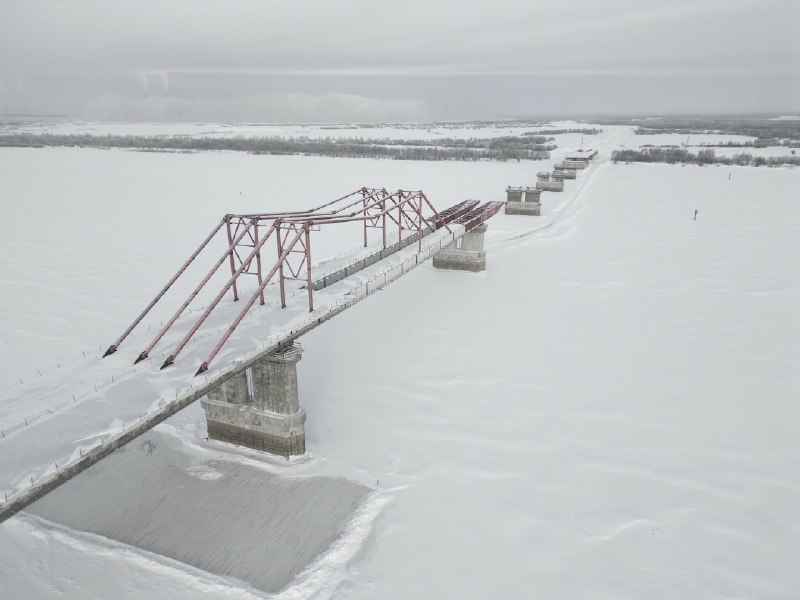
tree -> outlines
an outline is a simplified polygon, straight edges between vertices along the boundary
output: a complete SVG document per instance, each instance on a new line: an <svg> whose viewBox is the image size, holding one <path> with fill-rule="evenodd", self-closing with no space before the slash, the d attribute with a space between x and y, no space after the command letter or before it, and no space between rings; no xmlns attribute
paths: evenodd
<svg viewBox="0 0 800 600"><path fill-rule="evenodd" d="M715 162L715 154L713 149L705 149L699 151L697 157L697 163L700 165L711 164Z"/></svg>

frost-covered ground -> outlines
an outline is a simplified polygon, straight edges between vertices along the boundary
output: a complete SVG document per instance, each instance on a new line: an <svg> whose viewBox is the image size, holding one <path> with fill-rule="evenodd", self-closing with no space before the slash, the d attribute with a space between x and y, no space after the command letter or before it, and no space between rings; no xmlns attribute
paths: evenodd
<svg viewBox="0 0 800 600"><path fill-rule="evenodd" d="M656 146L673 145L680 146L687 144L694 146L699 145L724 144L728 142L741 143L752 143L757 139L752 136L713 133L705 134L656 133L654 134L639 134L632 136L631 141L637 145L652 145Z"/></svg>
<svg viewBox="0 0 800 600"><path fill-rule="evenodd" d="M683 147L686 143L686 149L693 153L706 149L712 149L716 156L732 156L745 153L766 158L771 157L790 157L793 149L786 146L771 146L763 148L758 148L750 146L734 147L727 147L723 145L730 142L739 144L752 143L758 138L750 136L723 134L686 134L664 133L662 134L646 134L634 135L630 137L625 147L630 148L638 148L645 145L658 146L670 146ZM723 146L713 146L718 143Z"/></svg>
<svg viewBox="0 0 800 600"><path fill-rule="evenodd" d="M311 460L284 467L293 473L346 477L379 490L330 554L319 558L282 596L296 598L488 598L796 598L800 588L800 444L797 439L800 351L800 202L800 169L609 164L604 160L616 146L643 144L625 128L607 127L598 164L568 183L564 194L544 193L542 218L496 216L487 233L488 271L482 274L436 271L426 264L303 338L305 356L298 366ZM208 154L179 155L68 149L0 150L0 195L5 215L1 235L3 379L39 377L35 370L112 340L222 212L310 205L364 185L421 188L441 208L466 198L502 199L504 186L533 184L536 172L576 145L561 135L556 156L540 163L428 163ZM253 591L118 544L25 517L0 524L0 591L4 597L53 598L252 597ZM177 416L165 431L202 448L203 412L195 405ZM347 240L332 240L323 255L346 251ZM197 212L182 229L175 224L189 208Z"/></svg>

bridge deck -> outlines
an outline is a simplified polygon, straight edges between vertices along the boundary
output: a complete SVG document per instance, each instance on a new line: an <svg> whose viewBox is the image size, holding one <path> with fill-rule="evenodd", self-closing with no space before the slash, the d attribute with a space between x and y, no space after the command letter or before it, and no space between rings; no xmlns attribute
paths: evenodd
<svg viewBox="0 0 800 600"><path fill-rule="evenodd" d="M18 404L28 398L53 397L54 406L60 402L62 408L36 422L5 432L0 442L0 489L9 500L0 503L0 522L126 443L150 429L265 355L288 343L347 309L423 262L464 233L464 226L455 225L451 234L442 229L423 237L421 252L415 243L317 292L317 308L310 314L301 295L283 309L274 304L253 310L224 350L212 369L195 379L194 372L207 349L203 342L194 343L187 348L185 359L162 372L158 355L132 368L140 346L136 343L129 343L112 356L100 360L99 355L61 369L36 381L18 387L8 401ZM198 338L213 340L230 321L230 314L239 308L235 304L208 319ZM176 323L172 339L184 334L191 319ZM94 391L92 382L107 381ZM168 348L175 340L166 338L163 345ZM328 265L327 269L340 270L340 265Z"/></svg>

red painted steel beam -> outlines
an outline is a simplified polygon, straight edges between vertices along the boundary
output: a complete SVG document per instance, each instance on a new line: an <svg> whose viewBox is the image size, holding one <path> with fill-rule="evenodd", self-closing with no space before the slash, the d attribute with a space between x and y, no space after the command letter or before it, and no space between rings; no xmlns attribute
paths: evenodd
<svg viewBox="0 0 800 600"><path fill-rule="evenodd" d="M236 245L247 232L252 223L237 234L227 249L208 272L198 285L177 310L150 343L139 355L135 361L134 364L146 359L153 348L172 326L178 318L195 298L232 252Z"/></svg>
<svg viewBox="0 0 800 600"><path fill-rule="evenodd" d="M277 225L274 222L267 232L262 238L247 258L242 263L235 273L228 281L212 302L181 341L175 350L165 361L161 367L162 369L174 363L175 359L208 316L214 309L228 290L233 284L241 273L253 259L256 253L270 237ZM268 280L268 279L263 284L258 287L260 291Z"/></svg>
<svg viewBox="0 0 800 600"><path fill-rule="evenodd" d="M281 305L285 308L284 268L288 267L293 279L300 279L300 271L305 265L309 310L313 310L313 286L311 256L311 226L361 221L364 225L365 242L367 225L381 227L383 231L383 244L386 248L387 218L398 227L398 241L403 241L403 230L416 231L421 245L423 224L433 231L445 226L449 231L448 223L474 212L478 201L465 201L440 213L436 211L422 191L398 190L391 194L384 188L362 188L307 211L290 211L275 213L258 213L243 215L228 214L178 274L182 272L223 225L227 225L229 246L226 252L137 360L143 360L179 317L226 259L231 261L231 278L181 341L175 351L165 361L162 368L170 365L221 300L228 289L234 288L234 299L238 297L236 287L239 275L249 272L255 257L258 279L257 295L264 303L264 288L278 271L281 275ZM261 248L274 230L276 234L279 259L266 277L262 279ZM253 304L251 299L204 365L212 359ZM295 271L289 261L290 253L302 252L303 258ZM280 231L282 227L288 231L298 231L287 247ZM264 236L259 236L258 225L272 219L269 230ZM245 258L240 257L236 247L252 248L252 252ZM147 309L148 311L175 280L176 276ZM244 235L248 235L252 244L241 244ZM234 252L240 262L239 269L235 268ZM425 217L425 206L430 210L433 216ZM294 249L299 243L301 251ZM230 230L235 221L235 231ZM142 314L133 326L141 320Z"/></svg>
<svg viewBox="0 0 800 600"><path fill-rule="evenodd" d="M447 224L471 211L481 203L477 200L467 200L444 210L439 212L438 217L433 219L435 228L437 230Z"/></svg>
<svg viewBox="0 0 800 600"><path fill-rule="evenodd" d="M372 198L382 195L389 195L385 188L370 188L362 187L362 188L314 208L301 211L290 211L271 213L259 213L236 215L231 215L235 217L268 219L269 220L279 219L283 220L289 217L294 216L300 218L307 218L320 216L320 210L337 204L352 197L356 197L356 200L345 206L348 207L354 205L362 201L363 197ZM338 210L328 214L334 214L342 210L341 206Z"/></svg>
<svg viewBox="0 0 800 600"><path fill-rule="evenodd" d="M233 244L233 238L231 230L231 215L228 215L226 219L226 224L228 243L233 249L229 255L229 262L232 275L236 269L235 265L234 254L239 254L235 252L235 244ZM238 292L235 280L232 287L234 301L238 301ZM239 257L239 258L241 262L241 257Z"/></svg>
<svg viewBox="0 0 800 600"><path fill-rule="evenodd" d="M147 306L137 317L133 322L113 344L108 348L103 357L115 353L118 347L122 342L132 331L163 296L175 282L220 230L225 223L224 218L212 231L196 250L192 254L175 274L155 297L151 301Z"/></svg>
<svg viewBox="0 0 800 600"><path fill-rule="evenodd" d="M261 254L259 249L256 253L257 273L258 283L260 284L262 281L262 273ZM259 224L257 219L253 219L253 227L254 235L252 236L254 247L258 245L258 230ZM265 302L263 293L263 291L260 297L260 304L264 306Z"/></svg>
<svg viewBox="0 0 800 600"><path fill-rule="evenodd" d="M223 335L206 360L201 365L196 373L198 375L207 370L210 363L242 320L254 303L259 294L264 288L279 269L281 264L285 261L292 249L304 235L307 236L311 223L310 221L307 226L300 230L285 249L274 266L264 280L258 287L239 314ZM174 356L178 354L176 350L175 355L171 356L172 362L168 359L161 368L168 366L174 362ZM185 341L179 350L185 345ZM187 342L190 335L187 335ZM190 334L194 334L195 329Z"/></svg>
<svg viewBox="0 0 800 600"><path fill-rule="evenodd" d="M380 206L382 212L375 214L366 214L370 206L363 206L361 210L343 218L327 219L320 222L314 221L317 225L368 220L398 210L398 234L402 237L402 219L406 218L409 228L417 230L421 237L422 222L426 223L430 228L437 229L434 225L422 215L423 201L430 207L437 218L439 216L422 192L406 192L400 190L389 197L395 204L388 208ZM304 247L307 270L307 288L309 303L309 310L313 312L313 292L310 247L310 230L312 222L308 220L287 247L279 243L278 247L284 249L274 267L259 285L256 291L204 362L200 366L196 374L200 374L208 369L210 363L232 334L268 283L276 273L281 272L291 252L303 235L305 239ZM169 366L197 328L193 329L176 352L167 359L162 367ZM296 218L288 218L287 223L296 223ZM470 205L466 204L460 208L462 212ZM416 221L410 217L409 213L416 217ZM282 306L286 305L282 294ZM440 220L446 226L447 220ZM355 204L362 201L358 199Z"/></svg>
<svg viewBox="0 0 800 600"><path fill-rule="evenodd" d="M460 224L464 226L466 231L470 231L499 212L504 205L504 202L492 201L484 204L455 220L455 224Z"/></svg>
<svg viewBox="0 0 800 600"><path fill-rule="evenodd" d="M260 213L240 214L232 215L235 216L249 219L252 218L257 218L270 219L268 218L280 219L293 214L298 215L302 214L309 215L329 206L333 205L341 201L361 193L369 188L361 188L359 189L326 203L310 209L298 211L289 211L270 213Z"/></svg>
<svg viewBox="0 0 800 600"><path fill-rule="evenodd" d="M391 206L386 208L377 213L365 214L363 209L349 214L332 218L314 218L314 225L323 225L350 222L363 221L380 217L384 214L393 218L395 224L398 224L398 220L392 216L392 212L410 205L413 207L414 201L418 198L415 196L400 196L400 199L395 199L395 193L388 197L395 203ZM414 220L409 218L406 212L402 211L399 218L406 217L406 225L412 225L415 229ZM285 222L297 222L298 220L289 219ZM416 216L416 208L413 211ZM434 208L433 212L438 215Z"/></svg>
<svg viewBox="0 0 800 600"><path fill-rule="evenodd" d="M313 312L313 282L312 275L311 252L311 244L310 235L311 223L309 222L305 229L305 243L304 247L305 253L305 259L307 267L307 289L309 304L309 312Z"/></svg>

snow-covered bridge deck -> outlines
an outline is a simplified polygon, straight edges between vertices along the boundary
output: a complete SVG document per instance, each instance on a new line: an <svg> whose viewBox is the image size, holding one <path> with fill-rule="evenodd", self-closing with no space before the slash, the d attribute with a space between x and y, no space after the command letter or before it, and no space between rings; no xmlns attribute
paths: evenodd
<svg viewBox="0 0 800 600"><path fill-rule="evenodd" d="M451 225L452 232L441 229L423 237L421 247L414 243L317 291L315 309L310 313L301 295L288 299L286 309L274 304L254 309L243 322L238 335L229 342L213 367L195 378L197 359L207 347L200 343L188 344L183 361L178 361L168 369L159 369L160 361L152 359L133 366L140 346L132 342L108 357L89 357L17 387L7 402L23 406L31 398L53 397L52 407L60 397L61 409L45 413L35 422L27 422L3 433L0 457L0 487L4 495L0 508L0 522L127 443L154 427L264 357L339 314L418 266L464 234L464 225ZM196 338L216 337L238 306L230 304L205 321ZM189 319L180 319L165 340L167 346L189 329ZM363 252L375 252L367 249L356 253L354 262L364 264ZM341 272L341 266L328 264L326 271ZM88 382L106 381L102 387Z"/></svg>

